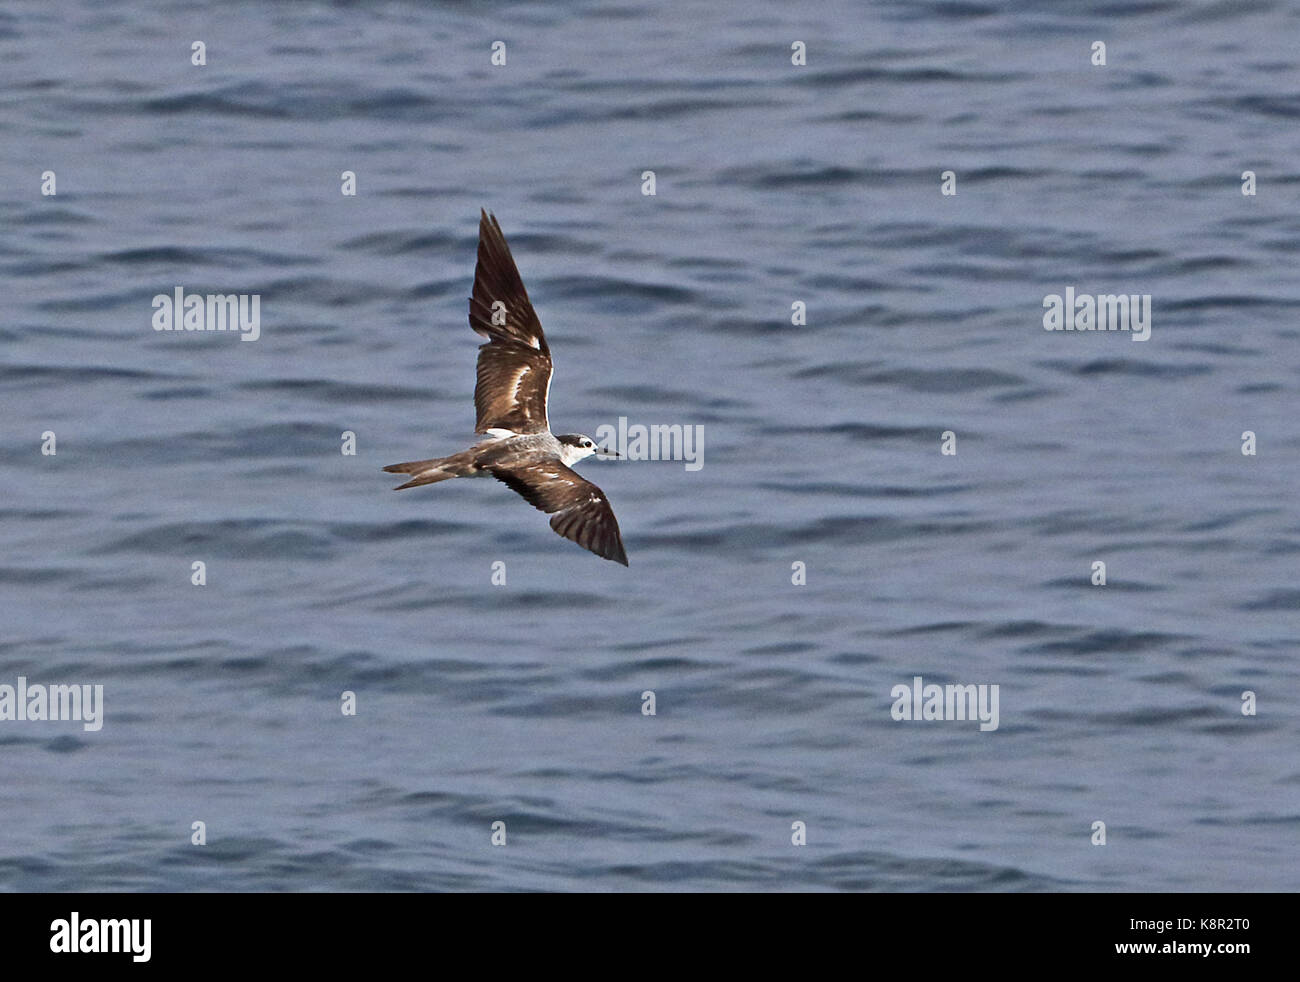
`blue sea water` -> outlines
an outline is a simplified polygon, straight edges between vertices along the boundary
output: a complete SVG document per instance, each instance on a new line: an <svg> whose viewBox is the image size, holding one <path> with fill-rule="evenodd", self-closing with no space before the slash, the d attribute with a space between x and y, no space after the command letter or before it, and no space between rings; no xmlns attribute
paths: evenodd
<svg viewBox="0 0 1300 982"><path fill-rule="evenodd" d="M15 3L0 14L0 682L103 684L105 725L0 720L0 888L8 890L1295 890L1300 807L1298 734L1300 256L1300 9L1272 2L775 4ZM550 417L558 433L629 422L703 426L704 467L652 460L579 465L613 502L631 561L627 570L577 549L501 484L465 480L393 494L383 464L453 452L472 441L475 344L465 318L481 206L499 216L548 335L556 366ZM260 295L261 338L153 331L151 299L176 289ZM1152 337L1043 330L1043 298L1065 291L1151 295ZM891 690L913 680L999 685L1000 725L893 720Z"/></svg>

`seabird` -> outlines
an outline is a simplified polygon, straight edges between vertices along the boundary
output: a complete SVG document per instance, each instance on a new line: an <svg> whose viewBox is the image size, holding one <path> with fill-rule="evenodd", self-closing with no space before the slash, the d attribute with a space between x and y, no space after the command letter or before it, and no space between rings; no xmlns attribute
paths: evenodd
<svg viewBox="0 0 1300 982"><path fill-rule="evenodd" d="M469 300L470 327L488 341L479 348L474 399L477 417L476 432L489 438L452 456L389 465L383 471L413 475L395 491L455 478L493 476L540 510L550 515L550 526L559 534L603 558L628 565L617 521L603 491L571 469L572 464L594 454L616 458L619 454L599 448L591 438L581 434L552 435L546 409L553 369L549 348L497 218L482 211L473 295Z"/></svg>

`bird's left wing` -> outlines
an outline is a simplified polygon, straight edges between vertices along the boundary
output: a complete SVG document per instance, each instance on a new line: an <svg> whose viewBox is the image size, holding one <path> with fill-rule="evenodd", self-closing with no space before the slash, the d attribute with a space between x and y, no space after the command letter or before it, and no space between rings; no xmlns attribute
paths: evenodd
<svg viewBox="0 0 1300 982"><path fill-rule="evenodd" d="M494 428L525 434L548 432L547 403L552 372L552 365L546 339L496 217L481 212L480 235L473 293L469 303L469 322L474 331L489 340L479 350L475 395L476 432L485 433Z"/></svg>

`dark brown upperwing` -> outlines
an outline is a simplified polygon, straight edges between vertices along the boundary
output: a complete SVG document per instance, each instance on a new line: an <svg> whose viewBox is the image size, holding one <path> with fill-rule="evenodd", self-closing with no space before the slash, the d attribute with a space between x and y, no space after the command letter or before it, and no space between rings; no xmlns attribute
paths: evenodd
<svg viewBox="0 0 1300 982"><path fill-rule="evenodd" d="M550 524L554 531L601 557L627 566L628 562L617 521L606 497L600 489L557 460L551 459L508 468L488 467L490 472L540 510L551 515Z"/></svg>
<svg viewBox="0 0 1300 982"><path fill-rule="evenodd" d="M552 367L546 339L496 217L481 211L480 236L473 294L469 301L469 321L473 331L490 340L480 347L475 394L476 432L483 433L495 427L519 433L548 432L547 403Z"/></svg>

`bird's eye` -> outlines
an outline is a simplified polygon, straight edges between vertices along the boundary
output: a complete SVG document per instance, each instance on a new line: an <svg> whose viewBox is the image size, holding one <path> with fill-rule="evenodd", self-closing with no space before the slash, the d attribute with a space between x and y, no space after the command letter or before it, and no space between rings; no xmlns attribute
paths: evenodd
<svg viewBox="0 0 1300 982"><path fill-rule="evenodd" d="M589 441L584 441L584 448L589 448L593 446L592 442L588 440Z"/></svg>

